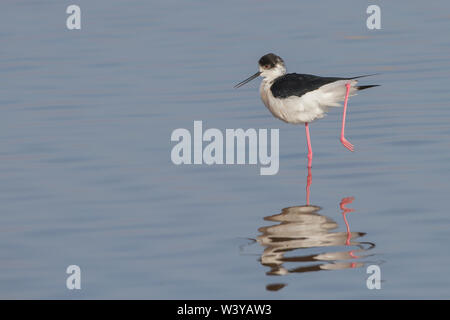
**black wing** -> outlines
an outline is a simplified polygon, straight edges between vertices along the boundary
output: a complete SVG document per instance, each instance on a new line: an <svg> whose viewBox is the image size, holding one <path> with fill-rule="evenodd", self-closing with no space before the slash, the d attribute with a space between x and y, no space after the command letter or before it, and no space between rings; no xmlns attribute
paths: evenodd
<svg viewBox="0 0 450 320"><path fill-rule="evenodd" d="M297 96L299 97L309 92L317 89L324 85L340 80L350 80L366 76L361 76L349 78L329 77L322 77L308 74L304 74L290 73L292 74L287 74L275 79L271 87L271 91L274 97L279 98L286 98L292 96Z"/></svg>

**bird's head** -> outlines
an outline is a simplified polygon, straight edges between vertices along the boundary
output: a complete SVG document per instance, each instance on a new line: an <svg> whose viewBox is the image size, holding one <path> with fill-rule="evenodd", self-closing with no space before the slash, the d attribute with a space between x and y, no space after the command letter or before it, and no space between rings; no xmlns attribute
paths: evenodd
<svg viewBox="0 0 450 320"><path fill-rule="evenodd" d="M270 81L276 78L285 74L286 72L286 68L284 62L282 58L272 53L269 53L260 58L258 62L259 68L260 76Z"/></svg>
<svg viewBox="0 0 450 320"><path fill-rule="evenodd" d="M284 62L282 58L272 53L270 53L261 57L258 62L259 67L259 71L250 77L236 85L235 88L238 88L256 78L259 76L263 77L267 81L271 81L285 74L286 72L286 68Z"/></svg>

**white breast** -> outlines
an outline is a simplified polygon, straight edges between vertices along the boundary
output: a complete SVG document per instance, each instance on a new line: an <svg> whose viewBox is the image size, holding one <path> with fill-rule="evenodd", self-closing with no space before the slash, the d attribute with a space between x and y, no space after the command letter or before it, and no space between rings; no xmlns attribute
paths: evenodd
<svg viewBox="0 0 450 320"><path fill-rule="evenodd" d="M294 96L280 99L274 97L270 89L272 82L263 80L260 86L260 93L262 101L265 105L275 117L285 122L296 124L311 122L324 116L330 107L340 106L340 102L345 99L346 87L347 80L340 80L323 86L316 90L307 93L300 97ZM350 95L355 95L357 89L355 88L357 81L351 79L351 84Z"/></svg>

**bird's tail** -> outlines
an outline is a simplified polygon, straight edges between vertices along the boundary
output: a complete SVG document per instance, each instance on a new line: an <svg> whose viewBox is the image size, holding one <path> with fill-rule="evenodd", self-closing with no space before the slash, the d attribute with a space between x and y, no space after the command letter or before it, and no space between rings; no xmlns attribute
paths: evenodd
<svg viewBox="0 0 450 320"><path fill-rule="evenodd" d="M362 86L359 86L355 87L359 90L362 90L374 87L381 86L379 85L366 85Z"/></svg>
<svg viewBox="0 0 450 320"><path fill-rule="evenodd" d="M358 76L353 77L349 78L345 78L351 80L360 78L372 76L378 75L381 73L377 73L373 74L370 74Z"/></svg>
<svg viewBox="0 0 450 320"><path fill-rule="evenodd" d="M365 85L363 86L356 86L357 91L379 86L381 85ZM379 73L374 73L376 74L370 74L364 75L348 78L348 80L353 80L361 78L366 77L377 75L379 75Z"/></svg>

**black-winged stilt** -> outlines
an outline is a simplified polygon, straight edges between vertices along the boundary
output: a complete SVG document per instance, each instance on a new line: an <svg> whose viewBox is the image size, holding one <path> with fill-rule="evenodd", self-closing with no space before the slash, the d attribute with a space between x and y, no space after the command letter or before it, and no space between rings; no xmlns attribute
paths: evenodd
<svg viewBox="0 0 450 320"><path fill-rule="evenodd" d="M259 59L259 71L247 79L237 84L234 88L238 88L259 76L263 77L260 87L260 93L262 100L266 106L275 117L285 122L295 124L305 124L306 135L308 148L308 167L312 166L312 150L308 124L313 121L323 117L330 107L340 106L340 102L344 100L344 105L340 141L349 151L354 151L354 147L344 136L348 96L355 95L357 91L377 86L375 85L357 86L358 78L370 76L366 75L348 78L332 77L322 77L308 74L286 73L286 68L282 58L270 52Z"/></svg>

